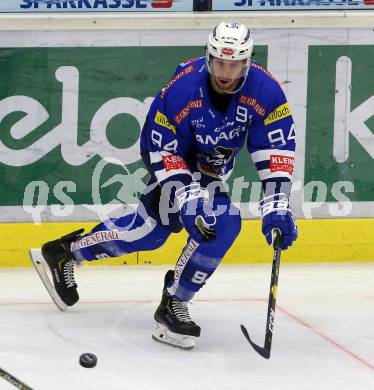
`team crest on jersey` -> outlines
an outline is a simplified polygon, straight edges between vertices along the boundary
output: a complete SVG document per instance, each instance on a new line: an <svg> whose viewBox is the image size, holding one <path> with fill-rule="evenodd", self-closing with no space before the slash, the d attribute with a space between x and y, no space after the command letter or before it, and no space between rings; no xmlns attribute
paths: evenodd
<svg viewBox="0 0 374 390"><path fill-rule="evenodd" d="M203 155L208 163L212 165L215 169L219 169L226 165L234 153L234 151L232 148L228 148L220 146L216 146L212 151L206 152Z"/></svg>

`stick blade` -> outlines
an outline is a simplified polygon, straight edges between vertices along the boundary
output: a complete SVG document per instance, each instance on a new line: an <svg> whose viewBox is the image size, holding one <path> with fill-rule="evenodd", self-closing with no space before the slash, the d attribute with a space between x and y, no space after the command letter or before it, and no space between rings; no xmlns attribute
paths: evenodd
<svg viewBox="0 0 374 390"><path fill-rule="evenodd" d="M240 327L244 336L255 350L256 352L260 354L263 358L268 359L270 358L270 351L263 347L261 347L254 343L251 339L249 335L247 330L244 325L240 325Z"/></svg>

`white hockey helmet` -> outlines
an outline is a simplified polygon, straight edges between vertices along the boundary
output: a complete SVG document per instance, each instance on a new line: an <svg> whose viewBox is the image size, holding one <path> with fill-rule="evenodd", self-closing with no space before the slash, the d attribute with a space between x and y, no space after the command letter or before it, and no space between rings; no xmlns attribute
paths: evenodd
<svg viewBox="0 0 374 390"><path fill-rule="evenodd" d="M214 58L232 61L243 61L243 64L239 78L244 78L236 90L230 93L235 93L241 89L245 82L251 64L251 60L253 49L253 41L248 27L243 24L220 22L213 30L208 39L206 54L206 63L207 69L214 77L212 62Z"/></svg>
<svg viewBox="0 0 374 390"><path fill-rule="evenodd" d="M242 24L221 22L217 25L209 36L207 48L207 55L211 55L217 58L220 58L228 60L247 60L251 58L253 49L253 42L248 27Z"/></svg>

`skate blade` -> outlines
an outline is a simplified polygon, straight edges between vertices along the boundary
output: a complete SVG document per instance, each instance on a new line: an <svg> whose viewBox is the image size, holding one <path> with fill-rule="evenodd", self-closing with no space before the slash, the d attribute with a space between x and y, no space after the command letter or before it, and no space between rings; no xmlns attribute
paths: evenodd
<svg viewBox="0 0 374 390"><path fill-rule="evenodd" d="M68 307L61 299L57 293L50 278L48 276L46 269L46 263L40 249L32 248L34 249L30 249L29 254L34 267L38 274L46 289L52 300L58 309L62 311L67 311Z"/></svg>
<svg viewBox="0 0 374 390"><path fill-rule="evenodd" d="M156 328L152 336L155 341L170 345L186 350L192 349L195 345L196 337L192 336L179 334L172 332L164 325L156 322Z"/></svg>

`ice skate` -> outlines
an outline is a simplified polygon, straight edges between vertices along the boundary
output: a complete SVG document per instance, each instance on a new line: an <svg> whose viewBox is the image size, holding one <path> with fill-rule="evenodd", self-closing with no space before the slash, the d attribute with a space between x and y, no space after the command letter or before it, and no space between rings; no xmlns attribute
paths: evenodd
<svg viewBox="0 0 374 390"><path fill-rule="evenodd" d="M154 315L154 318L156 322L156 328L152 336L154 340L184 349L190 349L194 347L196 338L200 336L200 327L193 322L190 317L187 306L188 302L182 302L173 297L168 293L167 288L172 282L174 277L174 271L170 270L166 273L164 285L161 302Z"/></svg>
<svg viewBox="0 0 374 390"><path fill-rule="evenodd" d="M84 231L80 229L56 240L45 243L41 249L30 249L30 256L35 268L52 299L58 308L63 311L67 310L67 307L75 304L79 299L77 288L74 277L74 266L76 262L75 258L70 249L70 243ZM45 264L47 264L52 275L53 286L47 274Z"/></svg>

